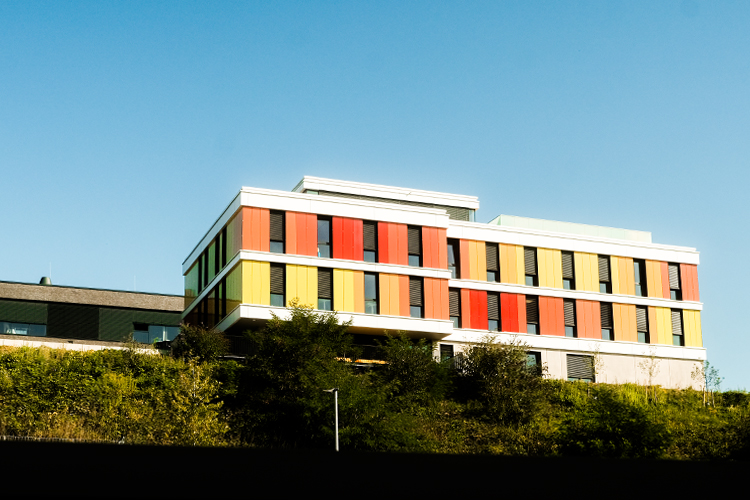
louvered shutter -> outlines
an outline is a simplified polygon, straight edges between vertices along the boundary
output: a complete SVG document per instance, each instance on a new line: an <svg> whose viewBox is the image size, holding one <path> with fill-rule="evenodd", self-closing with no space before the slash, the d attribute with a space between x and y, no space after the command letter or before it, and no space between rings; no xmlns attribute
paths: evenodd
<svg viewBox="0 0 750 500"><path fill-rule="evenodd" d="M610 282L610 264L609 257L600 255L598 257L599 279L600 282Z"/></svg>
<svg viewBox="0 0 750 500"><path fill-rule="evenodd" d="M284 230L283 232L284 212L270 212L270 240L275 241L284 241Z"/></svg>
<svg viewBox="0 0 750 500"><path fill-rule="evenodd" d="M325 299L332 299L332 270L324 268L318 268L318 297Z"/></svg>
<svg viewBox="0 0 750 500"><path fill-rule="evenodd" d="M575 306L574 301L570 300L564 300L564 316L565 326L569 326L573 327L576 325L575 318Z"/></svg>
<svg viewBox="0 0 750 500"><path fill-rule="evenodd" d="M470 210L465 208L457 207L445 207L447 213L450 219L458 220L463 221L470 221Z"/></svg>
<svg viewBox="0 0 750 500"><path fill-rule="evenodd" d="M682 323L681 310L671 310L672 331L673 335L683 335Z"/></svg>
<svg viewBox="0 0 750 500"><path fill-rule="evenodd" d="M612 304L606 303L600 303L601 313L601 328L612 329L613 327L613 317Z"/></svg>
<svg viewBox="0 0 750 500"><path fill-rule="evenodd" d="M270 293L275 294L284 294L284 269L283 265L271 265L270 270Z"/></svg>
<svg viewBox="0 0 750 500"><path fill-rule="evenodd" d="M670 289L675 290L680 290L679 279L679 269L678 265L673 264L669 264L668 268L669 276Z"/></svg>
<svg viewBox="0 0 750 500"><path fill-rule="evenodd" d="M449 289L449 299L450 317L460 317L460 294L459 290L453 289Z"/></svg>
<svg viewBox="0 0 750 500"><path fill-rule="evenodd" d="M588 356L575 355L567 354L567 372L568 378L583 379L594 379L592 357Z"/></svg>
<svg viewBox="0 0 750 500"><path fill-rule="evenodd" d="M573 258L573 252L562 252L562 271L564 279L574 279Z"/></svg>
<svg viewBox="0 0 750 500"><path fill-rule="evenodd" d="M420 235L421 231L419 227L413 227L409 226L408 229L408 253L411 255L420 255Z"/></svg>
<svg viewBox="0 0 750 500"><path fill-rule="evenodd" d="M532 296L534 297L527 297L526 301L527 323L538 324L539 320L538 301L538 297Z"/></svg>
<svg viewBox="0 0 750 500"><path fill-rule="evenodd" d="M524 248L524 252L525 272L526 275L536 275L536 270L537 266L536 261L536 248Z"/></svg>
<svg viewBox="0 0 750 500"><path fill-rule="evenodd" d="M498 245L494 243L486 243L486 267L487 271L498 271L499 269L498 249Z"/></svg>
<svg viewBox="0 0 750 500"><path fill-rule="evenodd" d="M422 280L419 278L409 278L409 288L410 306L422 306Z"/></svg>
<svg viewBox="0 0 750 500"><path fill-rule="evenodd" d="M488 293L487 298L487 302L488 320L500 321L500 315L499 296L494 293Z"/></svg>
<svg viewBox="0 0 750 500"><path fill-rule="evenodd" d="M377 251L376 242L376 222L365 221L363 224L363 249L367 251Z"/></svg>
<svg viewBox="0 0 750 500"><path fill-rule="evenodd" d="M642 332L647 332L648 330L647 315L647 311L645 307L636 307L636 315L637 331Z"/></svg>

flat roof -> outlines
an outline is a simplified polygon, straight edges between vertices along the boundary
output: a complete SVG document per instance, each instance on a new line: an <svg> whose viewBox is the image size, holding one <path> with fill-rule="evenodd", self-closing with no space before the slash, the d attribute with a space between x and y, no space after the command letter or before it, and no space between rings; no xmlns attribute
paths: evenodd
<svg viewBox="0 0 750 500"><path fill-rule="evenodd" d="M651 232L633 230L567 222L531 218L507 215L500 215L488 223L492 225L540 230L552 232L592 236L612 239L652 243L652 239Z"/></svg>

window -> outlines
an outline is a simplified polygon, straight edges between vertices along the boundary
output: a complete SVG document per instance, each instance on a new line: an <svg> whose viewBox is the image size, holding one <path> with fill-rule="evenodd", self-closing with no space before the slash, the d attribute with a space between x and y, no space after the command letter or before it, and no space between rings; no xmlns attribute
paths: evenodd
<svg viewBox="0 0 750 500"><path fill-rule="evenodd" d="M378 297L377 274L371 273L364 273L365 297L365 314L378 314Z"/></svg>
<svg viewBox="0 0 750 500"><path fill-rule="evenodd" d="M140 323L133 323L133 341L138 343L151 344L162 341L170 341L175 339L179 333L179 327L175 326L151 325Z"/></svg>
<svg viewBox="0 0 750 500"><path fill-rule="evenodd" d="M318 310L332 311L333 284L333 274L332 269L324 268L318 268Z"/></svg>
<svg viewBox="0 0 750 500"><path fill-rule="evenodd" d="M648 321L647 308L640 306L636 306L636 317L638 340L639 343L650 343L650 339L648 325Z"/></svg>
<svg viewBox="0 0 750 500"><path fill-rule="evenodd" d="M536 248L524 247L524 253L525 279L525 284L529 286L538 286L537 265L537 252Z"/></svg>
<svg viewBox="0 0 750 500"><path fill-rule="evenodd" d="M331 258L331 219L319 216L317 220L318 248L318 257Z"/></svg>
<svg viewBox="0 0 750 500"><path fill-rule="evenodd" d="M21 323L11 322L0 322L0 334L8 335L41 336L46 336L46 325L40 324Z"/></svg>
<svg viewBox="0 0 750 500"><path fill-rule="evenodd" d="M611 303L600 303L601 319L601 334L603 340L614 340L613 319L613 307Z"/></svg>
<svg viewBox="0 0 750 500"><path fill-rule="evenodd" d="M561 254L562 260L563 288L569 290L575 290L574 263L573 252L566 252L564 250Z"/></svg>
<svg viewBox="0 0 750 500"><path fill-rule="evenodd" d="M500 282L499 263L499 251L498 244L488 242L486 245L486 257L487 279L488 282Z"/></svg>
<svg viewBox="0 0 750 500"><path fill-rule="evenodd" d="M610 260L609 256L598 255L599 281L599 288L601 293L612 293L612 289L610 275Z"/></svg>
<svg viewBox="0 0 750 500"><path fill-rule="evenodd" d="M372 221L363 221L363 247L364 253L363 258L365 262L377 262L377 223Z"/></svg>
<svg viewBox="0 0 750 500"><path fill-rule="evenodd" d="M271 306L285 307L284 295L285 281L285 266L280 264L271 264L270 269L270 292L271 296L270 299Z"/></svg>
<svg viewBox="0 0 750 500"><path fill-rule="evenodd" d="M575 302L576 301L572 300L564 299L563 303L564 313L565 332L565 336L575 338L577 336Z"/></svg>
<svg viewBox="0 0 750 500"><path fill-rule="evenodd" d="M421 227L415 226L408 226L408 262L409 266L417 267L421 267L422 264L421 259Z"/></svg>
<svg viewBox="0 0 750 500"><path fill-rule="evenodd" d="M460 289L449 289L449 310L450 318L453 323L453 328L457 329L460 328Z"/></svg>
<svg viewBox="0 0 750 500"><path fill-rule="evenodd" d="M499 295L496 293L491 293L491 292L487 294L488 329L490 331L500 331L500 306Z"/></svg>
<svg viewBox="0 0 750 500"><path fill-rule="evenodd" d="M531 351L526 352L526 367L530 370L536 371L540 376L542 373L541 352Z"/></svg>
<svg viewBox="0 0 750 500"><path fill-rule="evenodd" d="M576 355L569 354L566 356L567 360L567 375L569 381L577 381L594 382L593 361L592 356Z"/></svg>
<svg viewBox="0 0 750 500"><path fill-rule="evenodd" d="M526 304L527 326L527 333L532 334L540 334L539 327L539 317L538 296L526 296Z"/></svg>
<svg viewBox="0 0 750 500"><path fill-rule="evenodd" d="M448 264L448 268L451 272L451 278L455 279L459 278L460 254L459 255L460 244L459 240L453 239L447 239Z"/></svg>
<svg viewBox="0 0 750 500"><path fill-rule="evenodd" d="M673 339L673 345L678 346L685 346L684 339L682 319L682 311L678 309L671 309L671 316Z"/></svg>
<svg viewBox="0 0 750 500"><path fill-rule="evenodd" d="M277 253L284 253L284 220L285 216L284 212L276 211L270 211L270 252Z"/></svg>
<svg viewBox="0 0 750 500"><path fill-rule="evenodd" d="M646 275L646 268L644 260L640 260L634 259L634 272L635 294L637 296L647 296Z"/></svg>
<svg viewBox="0 0 750 500"><path fill-rule="evenodd" d="M680 284L680 278L679 265L671 263L668 266L668 270L670 290L670 298L673 300L682 300L682 296Z"/></svg>
<svg viewBox="0 0 750 500"><path fill-rule="evenodd" d="M422 294L423 286L422 278L410 277L409 282L410 316L416 318L422 318L423 306L422 308L423 292Z"/></svg>
<svg viewBox="0 0 750 500"><path fill-rule="evenodd" d="M454 358L454 346L450 344L440 344L440 360L443 361Z"/></svg>

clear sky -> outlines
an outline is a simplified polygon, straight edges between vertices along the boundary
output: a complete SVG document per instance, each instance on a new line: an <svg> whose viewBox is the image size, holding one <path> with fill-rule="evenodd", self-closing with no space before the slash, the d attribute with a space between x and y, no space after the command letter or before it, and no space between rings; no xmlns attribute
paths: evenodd
<svg viewBox="0 0 750 500"><path fill-rule="evenodd" d="M654 242L695 247L701 252L700 278L704 340L710 360L726 378L724 388L750 388L750 333L744 325L743 286L750 282L747 192L750 162L750 2L744 1L347 2L33 2L0 1L0 227L4 242L0 251L0 281L36 282L51 271L54 284L182 294L181 263L242 185L291 191L303 174L479 196L478 221L487 222L500 213L651 231Z"/></svg>

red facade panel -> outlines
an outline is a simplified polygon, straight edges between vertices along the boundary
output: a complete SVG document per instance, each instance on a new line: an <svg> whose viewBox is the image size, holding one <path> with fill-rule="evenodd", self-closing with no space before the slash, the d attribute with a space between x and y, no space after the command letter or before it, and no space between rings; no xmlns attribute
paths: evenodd
<svg viewBox="0 0 750 500"><path fill-rule="evenodd" d="M317 256L317 215L313 214L292 212L286 212L286 254Z"/></svg>
<svg viewBox="0 0 750 500"><path fill-rule="evenodd" d="M600 303L595 301L576 300L576 320L578 338L601 339L601 316Z"/></svg>
<svg viewBox="0 0 750 500"><path fill-rule="evenodd" d="M403 224L382 222L378 222L378 238L379 262L386 263L404 265L408 265L408 253L407 226Z"/></svg>
<svg viewBox="0 0 750 500"><path fill-rule="evenodd" d="M425 312L425 318L448 320L449 316L448 280L432 278L424 278L424 290Z"/></svg>
<svg viewBox="0 0 750 500"><path fill-rule="evenodd" d="M354 219L338 217L332 217L332 257L336 259L343 259L363 261L363 221L358 219Z"/></svg>
<svg viewBox="0 0 750 500"><path fill-rule="evenodd" d="M539 296L540 334L544 335L565 336L563 298Z"/></svg>
<svg viewBox="0 0 750 500"><path fill-rule="evenodd" d="M270 210L262 208L243 207L241 215L242 225L242 249L260 251L270 251Z"/></svg>
<svg viewBox="0 0 750 500"><path fill-rule="evenodd" d="M682 295L683 300L690 301L700 301L697 274L697 266L689 264L680 264Z"/></svg>
<svg viewBox="0 0 750 500"><path fill-rule="evenodd" d="M447 269L447 247L446 230L441 228L423 227L422 232L423 260L423 267L443 269Z"/></svg>
<svg viewBox="0 0 750 500"><path fill-rule="evenodd" d="M519 294L500 293L500 299L501 313L502 331L509 332L526 333L526 296Z"/></svg>
<svg viewBox="0 0 750 500"><path fill-rule="evenodd" d="M486 330L488 329L487 301L487 292L480 290L470 290L471 300L471 329Z"/></svg>
<svg viewBox="0 0 750 500"><path fill-rule="evenodd" d="M460 292L461 320L460 318L461 323L460 328L471 328L471 290L467 289L461 289Z"/></svg>

